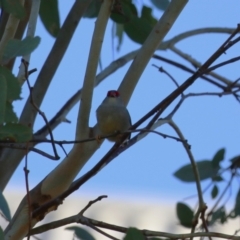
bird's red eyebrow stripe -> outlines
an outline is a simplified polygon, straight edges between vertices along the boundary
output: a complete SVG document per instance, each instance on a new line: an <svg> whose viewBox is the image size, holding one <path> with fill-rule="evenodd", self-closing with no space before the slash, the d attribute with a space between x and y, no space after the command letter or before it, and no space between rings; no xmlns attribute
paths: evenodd
<svg viewBox="0 0 240 240"><path fill-rule="evenodd" d="M119 97L119 95L120 95L118 91L114 90L110 90L109 92L108 90L107 96L110 97Z"/></svg>

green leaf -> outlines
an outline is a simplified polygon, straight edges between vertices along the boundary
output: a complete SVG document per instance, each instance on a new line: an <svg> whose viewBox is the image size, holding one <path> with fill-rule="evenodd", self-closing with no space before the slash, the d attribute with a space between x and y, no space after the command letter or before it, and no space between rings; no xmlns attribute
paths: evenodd
<svg viewBox="0 0 240 240"><path fill-rule="evenodd" d="M121 24L126 24L130 22L132 18L137 17L138 17L138 13L136 8L134 4L131 3L131 1L124 0L121 2L122 14L114 12L111 13L111 19L115 22Z"/></svg>
<svg viewBox="0 0 240 240"><path fill-rule="evenodd" d="M232 168L240 168L240 156L238 156L240 155L236 156L229 160L232 162L231 167Z"/></svg>
<svg viewBox="0 0 240 240"><path fill-rule="evenodd" d="M71 227L65 228L67 230L74 231L75 235L80 239L83 240L95 240L95 239L89 232L82 228L75 226Z"/></svg>
<svg viewBox="0 0 240 240"><path fill-rule="evenodd" d="M6 79L1 73L0 76L0 126L3 122L4 123L6 109L7 93L7 84Z"/></svg>
<svg viewBox="0 0 240 240"><path fill-rule="evenodd" d="M212 160L213 167L218 167L218 168L220 167L220 163L224 158L225 153L225 149L223 148L219 150L218 150L216 154L214 156Z"/></svg>
<svg viewBox="0 0 240 240"><path fill-rule="evenodd" d="M24 56L29 54L35 50L39 44L40 42L40 37L36 36L37 37L26 37L26 38L22 40L14 39L9 40L4 50L3 57L2 61L5 63L9 60L18 56Z"/></svg>
<svg viewBox="0 0 240 240"><path fill-rule="evenodd" d="M124 29L129 38L136 42L141 44L144 43L144 42L152 30L157 21L152 15L152 10L149 8L145 6L143 6L140 18L136 16L132 16L130 20L124 24Z"/></svg>
<svg viewBox="0 0 240 240"><path fill-rule="evenodd" d="M227 217L232 218L233 219L237 217L234 210L235 209L231 210Z"/></svg>
<svg viewBox="0 0 240 240"><path fill-rule="evenodd" d="M0 66L0 75L4 76L6 80L7 86L7 100L11 101L12 100L21 99L20 96L21 91L21 87L16 77L6 68L2 66Z"/></svg>
<svg viewBox="0 0 240 240"><path fill-rule="evenodd" d="M0 209L8 221L12 220L11 219L11 216L9 207L7 202L1 191L0 192Z"/></svg>
<svg viewBox="0 0 240 240"><path fill-rule="evenodd" d="M166 239L154 237L152 238L146 238L149 240L168 240L170 239Z"/></svg>
<svg viewBox="0 0 240 240"><path fill-rule="evenodd" d="M30 127L17 123L6 123L5 125L1 126L0 127L0 140L2 141L21 142L26 142L32 139L32 130Z"/></svg>
<svg viewBox="0 0 240 240"><path fill-rule="evenodd" d="M4 234L2 229L0 225L0 240L4 240Z"/></svg>
<svg viewBox="0 0 240 240"><path fill-rule="evenodd" d="M209 223L209 225L213 225L215 222L219 220L221 224L222 222L222 225L225 221L226 223L226 215L224 206L221 206L221 207L214 212L213 212L211 220Z"/></svg>
<svg viewBox="0 0 240 240"><path fill-rule="evenodd" d="M9 102L7 102L6 105L5 117L4 122L7 123L11 122L14 123L18 122L18 119L15 112L13 111L13 107L11 103Z"/></svg>
<svg viewBox="0 0 240 240"><path fill-rule="evenodd" d="M168 0L151 0L152 4L159 9L163 11L165 11L170 3L170 1Z"/></svg>
<svg viewBox="0 0 240 240"><path fill-rule="evenodd" d="M96 0L95 1L91 1L90 5L89 6L85 12L84 13L83 17L88 18L93 18L97 17L101 6L102 1Z"/></svg>
<svg viewBox="0 0 240 240"><path fill-rule="evenodd" d="M124 240L145 240L145 238L141 231L135 228L129 227L131 228L128 228L126 235L124 238Z"/></svg>
<svg viewBox="0 0 240 240"><path fill-rule="evenodd" d="M153 27L157 22L157 20L153 17L152 13L152 9L148 7L144 6L142 7L141 18L142 18L148 21L152 26Z"/></svg>
<svg viewBox="0 0 240 240"><path fill-rule="evenodd" d="M204 160L202 161L196 162L196 166L197 165L201 181L216 176L219 169L212 166L212 162L208 160ZM174 176L181 180L185 182L195 182L195 177L193 173L192 165L190 164L188 164L182 167L174 173Z"/></svg>
<svg viewBox="0 0 240 240"><path fill-rule="evenodd" d="M177 205L176 209L177 213L177 216L179 220L181 225L187 228L191 228L192 226L192 222L194 215L193 211L192 210L189 206L184 203L178 202Z"/></svg>
<svg viewBox="0 0 240 240"><path fill-rule="evenodd" d="M58 34L60 29L60 21L58 5L58 0L41 0L40 9L39 14L44 26L49 33L50 34L54 37L57 37Z"/></svg>
<svg viewBox="0 0 240 240"><path fill-rule="evenodd" d="M236 196L236 200L234 209L235 217L240 216L240 190L239 188L237 195Z"/></svg>
<svg viewBox="0 0 240 240"><path fill-rule="evenodd" d="M150 23L146 20L141 18L135 17L128 22L129 23L124 24L124 29L129 38L135 42L140 43L138 44L143 44L146 39L150 33L152 29L152 27Z"/></svg>
<svg viewBox="0 0 240 240"><path fill-rule="evenodd" d="M21 0L1 0L1 4L3 9L8 13L11 14L17 18L22 19L25 15L25 10L23 6L20 1Z"/></svg>
<svg viewBox="0 0 240 240"><path fill-rule="evenodd" d="M215 175L217 176L212 177L212 181L216 182L220 182L224 180L225 179L221 176L219 175Z"/></svg>
<svg viewBox="0 0 240 240"><path fill-rule="evenodd" d="M213 199L217 196L219 191L217 185L214 185L214 186L211 192L212 199Z"/></svg>
<svg viewBox="0 0 240 240"><path fill-rule="evenodd" d="M119 51L122 44L124 31L124 27L123 24L121 24L115 23L116 27L116 32L115 34L118 40L117 51Z"/></svg>

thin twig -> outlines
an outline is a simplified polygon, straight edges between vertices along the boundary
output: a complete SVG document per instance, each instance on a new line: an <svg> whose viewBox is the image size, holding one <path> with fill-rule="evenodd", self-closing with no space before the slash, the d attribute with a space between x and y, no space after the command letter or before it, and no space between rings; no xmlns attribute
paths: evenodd
<svg viewBox="0 0 240 240"><path fill-rule="evenodd" d="M203 195L213 184L213 182L210 182L202 191ZM195 195L191 195L183 198L184 202L185 201L189 199L193 198L197 196L197 194L193 194Z"/></svg>
<svg viewBox="0 0 240 240"><path fill-rule="evenodd" d="M195 178L196 185L198 196L199 204L198 209L196 213L192 222L193 222L191 233L194 233L196 225L198 224L198 219L200 214L206 209L206 205L204 202L203 197L200 180L200 177L197 166L191 151L183 141L183 145L185 149L190 160ZM169 124L175 131L179 137L180 138L183 140L185 139L182 133L176 124L171 120L170 119Z"/></svg>
<svg viewBox="0 0 240 240"><path fill-rule="evenodd" d="M163 137L164 139L167 138L173 139L179 142L180 142L184 141L181 139L177 137L172 136L167 134L162 133L158 131L153 130L145 128L141 128L143 129L130 130L125 132L140 132L140 134L145 133L143 132L154 133ZM187 143L187 140L184 140L185 141L185 145L186 143L190 149L191 146Z"/></svg>
<svg viewBox="0 0 240 240"><path fill-rule="evenodd" d="M103 198L107 198L109 196L105 195L102 195L100 196L94 200L90 201L89 202L79 213L81 215L83 215L86 210L88 209L95 203L102 200Z"/></svg>
<svg viewBox="0 0 240 240"><path fill-rule="evenodd" d="M238 41L234 40L235 41L231 41L234 36L238 33L240 29L240 24L239 26L238 24L236 29L228 38L212 55L193 75L178 88L173 92L151 111L141 119L141 123L147 118L152 115L155 114L155 115L150 121L147 127L147 128L151 128L151 127L156 121L162 113L166 107L168 107L177 96L178 96L191 85L194 83L194 82L198 77L203 75L214 61L240 40L238 37L237 39ZM164 107L158 107L160 104L165 105ZM131 128L134 129L135 125L139 124L137 123Z"/></svg>
<svg viewBox="0 0 240 240"><path fill-rule="evenodd" d="M234 57L236 58L231 58L231 59L220 63L213 66L209 68L207 72L210 72L225 65L228 65L229 64L240 60L240 57Z"/></svg>
<svg viewBox="0 0 240 240"><path fill-rule="evenodd" d="M191 151L184 141L185 139L182 133L178 127L173 121L174 120L170 120L169 123L169 124L175 131L179 137L182 141L184 147L187 153L190 160L191 164L193 168L194 176L195 176L197 189L199 202L199 207L202 208L205 206L204 200L203 199L201 186L200 181L200 176L198 171L197 166Z"/></svg>
<svg viewBox="0 0 240 240"><path fill-rule="evenodd" d="M89 138L81 140L67 140L69 141L64 140L58 141L60 140L54 140L53 142L58 145L61 146L65 144L75 144L92 141L96 141L105 139L116 136L117 135L121 135L127 133L142 132L140 133L145 132L154 133L163 137L164 138L170 138L180 142L182 142L183 141L179 138L153 130L144 128L139 128L141 129L132 130L128 130L124 132L117 132L113 134L106 135L93 137L94 138ZM24 146L20 146L24 144L18 142L16 143L10 143L6 141L7 142L2 142L1 141L0 146L11 148L21 149L25 149L28 147ZM48 139L40 139L36 138L31 140L28 142L37 143L52 143L52 140ZM29 149L36 152L41 150L30 148Z"/></svg>
<svg viewBox="0 0 240 240"><path fill-rule="evenodd" d="M36 25L37 25L37 21L39 14L40 2L42 1L38 0L33 0L35 1L30 1L32 2L30 16L29 15L29 19L26 36L30 37L34 37L35 33ZM17 77L20 83L23 84L23 83L25 79L25 67L23 63L22 62L19 68L18 76ZM23 56L23 58L26 62L30 62L30 54Z"/></svg>
<svg viewBox="0 0 240 240"><path fill-rule="evenodd" d="M30 151L35 152L45 157L55 161L60 159L56 159L56 157L45 152L39 149L32 147L27 147L26 144L18 143L11 143L5 142L7 143L1 142L0 145L1 146L5 148L13 149L26 150ZM48 141L51 142L51 140Z"/></svg>
<svg viewBox="0 0 240 240"><path fill-rule="evenodd" d="M31 200L29 192L29 187L28 176L29 172L28 167L28 155L26 152L25 159L25 165L24 170L25 176L26 190L27 194L28 210L28 231L32 230L31 229ZM30 238L30 237L29 235L27 239L29 240Z"/></svg>
<svg viewBox="0 0 240 240"><path fill-rule="evenodd" d="M183 52L175 46L171 46L170 49L175 53L187 61L194 66L195 70L196 69L201 67L201 63L195 59L191 56ZM232 82L230 80L214 72L209 72L208 75L215 78L223 83L227 85L228 85ZM210 82L213 81L212 83L213 83L220 84L212 80L204 79ZM205 76L203 77L207 77L207 78L209 77Z"/></svg>
<svg viewBox="0 0 240 240"><path fill-rule="evenodd" d="M32 91L33 89L30 84L28 77L28 62L27 62L23 59L22 58L22 62L25 67L25 78L27 82L27 84L29 89L31 102L36 111L41 115L48 129L50 137L52 141L52 146L56 161L57 160L61 159L60 158L58 155L55 144L54 143L54 139L52 131L50 127L47 119L45 115L39 108L35 103L33 97Z"/></svg>
<svg viewBox="0 0 240 240"><path fill-rule="evenodd" d="M156 54L154 54L153 57L154 58L165 62L171 64L171 65L181 69L187 72L194 74L195 72L195 70L193 70L190 68L186 66L175 61L171 60L168 59L163 57ZM212 84L222 89L226 88L222 85L216 82L210 78L204 75L200 75L202 76L199 76L199 78L203 79Z"/></svg>
<svg viewBox="0 0 240 240"><path fill-rule="evenodd" d="M172 75L165 70L162 66L160 67L156 66L158 65L153 64L151 65L157 68L158 68L159 72L165 73L173 82L176 86L178 89L179 85Z"/></svg>
<svg viewBox="0 0 240 240"><path fill-rule="evenodd" d="M79 222L83 224L87 225L86 222L88 221L83 221L81 220L85 218L83 215L84 212L88 209L95 203L102 200L103 198L107 198L107 195L102 195L100 196L94 200L90 201L89 202L79 213L73 216L59 220L46 224L43 225L34 229L30 230L28 235L30 236L31 235L37 234L53 229L72 223L76 222L79 223Z"/></svg>
<svg viewBox="0 0 240 240"><path fill-rule="evenodd" d="M190 37L202 34L212 33L220 33L233 34L236 29L234 28L228 28L212 27L208 27L206 28L200 28L188 31L181 33L166 41L162 43L159 47L159 49L164 50L168 49L169 48L177 43Z"/></svg>
<svg viewBox="0 0 240 240"><path fill-rule="evenodd" d="M207 96L216 96L221 97L225 95L235 94L237 94L230 91L225 91L223 92L210 92L194 93L189 93L183 96L179 101L172 111L170 112L166 118L170 118L169 119L173 117L173 116L177 111L182 104L188 97L192 97ZM238 89L237 91L239 91Z"/></svg>
<svg viewBox="0 0 240 240"><path fill-rule="evenodd" d="M202 225L205 230L205 232L209 232L207 224L205 217L205 214L207 207L203 209L200 215L200 217L202 221ZM212 240L211 236L208 236L209 240Z"/></svg>
<svg viewBox="0 0 240 240"><path fill-rule="evenodd" d="M91 224L86 225L88 226L94 230L111 239L116 240L121 240L119 239L114 237L109 234L107 234L107 233L103 231Z"/></svg>
<svg viewBox="0 0 240 240"><path fill-rule="evenodd" d="M219 197L218 199L207 215L209 218L210 214L211 216L212 214L219 204L226 192L231 185L232 182L235 175L236 174L232 174L230 179L228 183L224 189L222 193Z"/></svg>
<svg viewBox="0 0 240 240"><path fill-rule="evenodd" d="M55 225L54 229L55 228L63 226L67 224L73 223L77 221L78 222L85 225L87 221L88 222L95 226L102 228L111 230L116 231L122 233L126 233L128 229L127 227L124 227L107 223L102 221L100 221L82 216L81 215L80 219L78 214L63 220L61 225L61 220L57 221L47 224L42 225L31 230L29 234L30 235L38 234L47 231L51 229L53 229L51 225ZM240 240L239 236L230 235L217 232L199 232L191 233L175 234L167 232L153 231L152 230L140 229L141 232L147 237L158 237L170 239L185 239L199 237L208 237L208 236L220 238L225 239Z"/></svg>

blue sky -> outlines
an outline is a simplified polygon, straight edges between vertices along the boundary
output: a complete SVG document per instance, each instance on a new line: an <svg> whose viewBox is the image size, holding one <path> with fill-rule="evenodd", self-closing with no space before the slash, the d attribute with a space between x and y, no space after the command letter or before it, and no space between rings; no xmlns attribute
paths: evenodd
<svg viewBox="0 0 240 240"><path fill-rule="evenodd" d="M184 184L172 176L173 172L190 161L181 143L168 139L164 139L154 134L149 134L147 137L122 154L81 188L77 194L92 193L97 196L102 194L132 197L138 196L152 198L159 200L169 199L180 200L187 196L196 194L195 184ZM192 148L193 154L196 160L211 159L218 149L226 147L226 160L239 154L239 142L240 130L239 126L240 114L240 106L232 96L221 97L191 97L186 100L174 117L174 121L181 129ZM83 19L78 27L67 53L55 75L41 109L50 120L66 101L70 97L82 86L89 48L90 41L94 26L94 20ZM166 37L166 40L180 33L198 28L211 27L229 27L234 28L239 22L239 13L240 3L236 0L230 1L222 0L220 4L219 0L191 0L187 5ZM175 77L179 84L183 83L190 75L159 61L152 59L143 74L128 106L133 124L165 97L175 89L174 84L164 75L158 72L151 64L162 66ZM176 45L182 50L202 63L227 39L227 34L205 34L189 38ZM117 89L130 64L128 64L106 79L100 86L95 89L92 107L90 126L95 125L96 121L95 113L96 109L103 99L109 89ZM32 152L29 156L29 180L31 189L50 172L58 163L45 158ZM109 22L101 56L102 64L105 68L111 61L141 46L134 43L125 35L120 52L112 51L112 39L111 35L112 23ZM40 70L48 53L52 46L54 39L47 33L39 20L36 35L42 37L40 47L33 53L30 64L30 68L36 68ZM78 105L66 116L72 124L62 123L54 132L55 139L62 140L73 140L75 135L75 128ZM217 69L218 73L234 81L239 77L239 62ZM106 152L113 144L105 141L101 148L97 151L78 176L90 169ZM15 173L9 184L9 188L25 188L25 181L22 163ZM196 92L219 91L219 90L200 79L185 92ZM60 1L61 23L74 1ZM191 65L184 61L168 50L163 52L158 50L157 54L167 57L191 67ZM23 100L15 103L15 110L19 114L28 96L28 89L24 86L22 94ZM223 61L238 55L240 48L239 44L218 60ZM175 135L171 128L164 124L158 131L171 135ZM39 115L33 130L38 130L44 123ZM47 152L52 152L50 145L42 144L37 146ZM38 73L33 73L30 78L32 85ZM161 12L153 11L157 18L161 17ZM64 154L59 147L58 152L63 160ZM16 74L21 59L18 59L15 70ZM161 116L166 116L173 106ZM138 3L145 3L149 5L148 1L138 1ZM65 146L66 150L70 150L71 146ZM202 186L206 186L208 182L204 182ZM226 180L230 176L226 175Z"/></svg>

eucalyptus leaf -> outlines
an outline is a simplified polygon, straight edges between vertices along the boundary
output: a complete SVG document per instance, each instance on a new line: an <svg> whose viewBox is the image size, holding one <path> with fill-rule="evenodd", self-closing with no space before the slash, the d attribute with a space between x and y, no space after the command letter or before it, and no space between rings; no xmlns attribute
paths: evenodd
<svg viewBox="0 0 240 240"><path fill-rule="evenodd" d="M74 227L68 227L64 229L68 230L73 231L78 238L82 240L95 240L95 238L86 230L77 226L72 226Z"/></svg>
<svg viewBox="0 0 240 240"><path fill-rule="evenodd" d="M40 37L36 36L37 37L26 37L26 38L22 40L14 39L9 40L4 50L3 55L2 61L3 63L7 63L9 60L18 56L23 56L28 55L36 49L40 42Z"/></svg>
<svg viewBox="0 0 240 240"><path fill-rule="evenodd" d="M239 155L232 158L229 160L231 163L231 168L240 168L240 156Z"/></svg>
<svg viewBox="0 0 240 240"><path fill-rule="evenodd" d="M0 225L0 240L4 240L4 234L2 229Z"/></svg>
<svg viewBox="0 0 240 240"><path fill-rule="evenodd" d="M214 168L212 164L212 161L206 160L202 160L204 161L200 161L196 162L197 167L199 172L200 178L200 180L203 180L217 176L217 171L218 173L219 168ZM179 169L174 173L174 176L181 180L185 182L194 182L196 181L194 173L193 174L193 169L191 164L187 164Z"/></svg>
<svg viewBox="0 0 240 240"><path fill-rule="evenodd" d="M6 103L6 107L5 116L4 122L8 123L10 122L14 123L18 122L18 119L16 113L14 112L12 103L11 103L7 101Z"/></svg>
<svg viewBox="0 0 240 240"><path fill-rule="evenodd" d="M23 125L19 123L6 123L5 125L1 126L0 127L0 140L4 141L17 142L28 142L32 137L32 130L30 127Z"/></svg>
<svg viewBox="0 0 240 240"><path fill-rule="evenodd" d="M124 240L145 240L145 238L141 231L135 228L129 227L131 228L128 228L126 235L124 238Z"/></svg>
<svg viewBox="0 0 240 240"><path fill-rule="evenodd" d="M151 32L157 21L153 16L152 13L152 9L148 7L144 6L143 5L140 18L136 15L132 15L130 19L124 25L124 29L129 38L138 43L143 44L144 42Z"/></svg>
<svg viewBox="0 0 240 240"><path fill-rule="evenodd" d="M42 21L44 26L49 33L51 35L56 38L58 34L60 29L60 21L58 4L58 0L41 0L40 9L39 13L41 21Z"/></svg>
<svg viewBox="0 0 240 240"><path fill-rule="evenodd" d="M176 207L177 215L177 216L179 220L181 225L187 228L191 228L192 226L192 221L194 216L194 212L193 211L189 206L184 203L178 202Z"/></svg>
<svg viewBox="0 0 240 240"><path fill-rule="evenodd" d="M138 14L137 9L135 5L130 2L132 1L123 1L121 2L122 14L114 12L112 12L111 17L112 20L117 23L122 24L128 24L131 20L132 18L137 17L138 17Z"/></svg>
<svg viewBox="0 0 240 240"><path fill-rule="evenodd" d="M217 196L219 191L217 185L214 185L214 186L211 192L212 199L216 198L216 196Z"/></svg>
<svg viewBox="0 0 240 240"><path fill-rule="evenodd" d="M115 23L116 27L116 32L115 34L118 40L117 51L119 51L123 41L124 29L124 25L122 24Z"/></svg>
<svg viewBox="0 0 240 240"><path fill-rule="evenodd" d="M225 150L223 147L222 149L218 150L216 154L214 156L212 160L212 163L214 167L220 167L220 162L224 160Z"/></svg>
<svg viewBox="0 0 240 240"><path fill-rule="evenodd" d="M6 109L7 95L7 86L6 77L5 79L4 75L0 74L0 125L4 123Z"/></svg>
<svg viewBox="0 0 240 240"><path fill-rule="evenodd" d="M236 196L235 205L234 209L235 217L238 216L240 216L240 190L239 188L237 195Z"/></svg>
<svg viewBox="0 0 240 240"><path fill-rule="evenodd" d="M152 9L146 6L143 6L142 9L141 14L141 18L147 20L152 26L153 27L157 22L157 20L153 17L152 13Z"/></svg>
<svg viewBox="0 0 240 240"><path fill-rule="evenodd" d="M124 24L124 29L129 38L135 42L140 43L138 44L143 44L146 39L150 33L152 29L152 25L145 19L136 17L133 17L128 23Z"/></svg>
<svg viewBox="0 0 240 240"><path fill-rule="evenodd" d="M11 219L11 216L9 207L7 202L4 196L0 190L0 209L8 221L12 220Z"/></svg>
<svg viewBox="0 0 240 240"><path fill-rule="evenodd" d="M170 1L168 0L151 0L152 4L159 9L163 11L165 11L170 3Z"/></svg>
<svg viewBox="0 0 240 240"><path fill-rule="evenodd" d="M22 19L23 19L26 13L23 5L22 5L20 0L1 0L1 5L2 7L7 13L11 14L17 18Z"/></svg>
<svg viewBox="0 0 240 240"><path fill-rule="evenodd" d="M6 68L2 66L0 66L0 75L4 77L6 79L7 87L7 100L12 101L12 100L21 99L20 96L21 91L21 87L16 77Z"/></svg>
<svg viewBox="0 0 240 240"><path fill-rule="evenodd" d="M102 1L100 0L94 0L93 2L92 0L89 6L86 11L85 11L83 16L87 18L93 18L97 17L101 6Z"/></svg>
<svg viewBox="0 0 240 240"><path fill-rule="evenodd" d="M214 212L213 212L211 220L209 223L209 225L212 225L218 221L221 223L227 222L226 221L226 214L224 206L222 206L219 208Z"/></svg>

